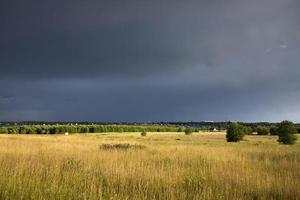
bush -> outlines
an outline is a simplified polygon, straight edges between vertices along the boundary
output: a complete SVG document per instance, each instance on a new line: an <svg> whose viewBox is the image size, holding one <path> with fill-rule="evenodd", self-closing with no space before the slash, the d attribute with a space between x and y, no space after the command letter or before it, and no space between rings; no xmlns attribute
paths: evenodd
<svg viewBox="0 0 300 200"><path fill-rule="evenodd" d="M186 135L190 135L195 131L191 128L187 128L184 130L185 134Z"/></svg>
<svg viewBox="0 0 300 200"><path fill-rule="evenodd" d="M245 130L247 135L252 135L254 131L253 132L253 128L248 126L244 126Z"/></svg>
<svg viewBox="0 0 300 200"><path fill-rule="evenodd" d="M270 131L268 127L264 126L258 126L257 129L257 134L260 135L268 135Z"/></svg>
<svg viewBox="0 0 300 200"><path fill-rule="evenodd" d="M178 128L177 132L183 132L183 128L181 127L179 128Z"/></svg>
<svg viewBox="0 0 300 200"><path fill-rule="evenodd" d="M5 127L0 127L0 134L3 133L8 133L8 129Z"/></svg>
<svg viewBox="0 0 300 200"><path fill-rule="evenodd" d="M52 127L50 128L49 129L49 133L52 134L56 134L58 132L56 127Z"/></svg>
<svg viewBox="0 0 300 200"><path fill-rule="evenodd" d="M89 131L89 127L85 126L80 126L79 128L78 126L77 132L82 133L88 133Z"/></svg>
<svg viewBox="0 0 300 200"><path fill-rule="evenodd" d="M136 144L122 143L118 143L116 144L102 144L100 145L100 149L105 150L118 150L118 149L122 150L135 149L142 149L146 147L144 145Z"/></svg>
<svg viewBox="0 0 300 200"><path fill-rule="evenodd" d="M230 124L227 130L227 132L226 136L227 142L237 142L243 139L243 138L247 132L247 128L241 125L236 123L231 123L233 124Z"/></svg>
<svg viewBox="0 0 300 200"><path fill-rule="evenodd" d="M147 134L147 132L143 131L142 133L141 131L141 136L146 136Z"/></svg>
<svg viewBox="0 0 300 200"><path fill-rule="evenodd" d="M35 134L35 129L32 127L28 127L26 130L26 134Z"/></svg>
<svg viewBox="0 0 300 200"><path fill-rule="evenodd" d="M252 132L257 132L257 126L252 126Z"/></svg>
<svg viewBox="0 0 300 200"><path fill-rule="evenodd" d="M97 132L97 128L93 126L89 127L89 132L92 133L96 133Z"/></svg>
<svg viewBox="0 0 300 200"><path fill-rule="evenodd" d="M273 125L274 126L271 126L270 130L270 134L273 135L278 135L278 127L277 127Z"/></svg>
<svg viewBox="0 0 300 200"><path fill-rule="evenodd" d="M278 141L279 143L288 144L294 144L296 142L297 138L297 136L295 135L297 132L297 130L293 123L289 121L283 121L279 124L278 129Z"/></svg>
<svg viewBox="0 0 300 200"><path fill-rule="evenodd" d="M27 132L27 130L25 126L21 126L20 128L19 126L18 133L21 134L26 134Z"/></svg>

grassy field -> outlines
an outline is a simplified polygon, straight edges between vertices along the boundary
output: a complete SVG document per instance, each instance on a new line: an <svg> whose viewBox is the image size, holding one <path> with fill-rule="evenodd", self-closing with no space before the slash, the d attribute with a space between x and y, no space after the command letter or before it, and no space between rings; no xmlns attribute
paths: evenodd
<svg viewBox="0 0 300 200"><path fill-rule="evenodd" d="M0 199L154 199L300 199L300 144L288 146L278 144L275 136L246 136L244 141L237 143L226 143L224 133L195 133L189 137L181 133L151 133L142 138L139 133L124 133L120 134L108 133L110 134L52 135L0 135ZM104 143L130 143L144 145L146 148L126 150L110 150L100 149L100 145Z"/></svg>

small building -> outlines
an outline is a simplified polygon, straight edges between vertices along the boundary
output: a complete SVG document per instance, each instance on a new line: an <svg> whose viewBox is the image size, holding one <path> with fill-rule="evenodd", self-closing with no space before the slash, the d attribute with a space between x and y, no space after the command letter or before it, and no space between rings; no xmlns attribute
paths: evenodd
<svg viewBox="0 0 300 200"><path fill-rule="evenodd" d="M217 132L218 131L217 128L213 127L208 130L211 132Z"/></svg>

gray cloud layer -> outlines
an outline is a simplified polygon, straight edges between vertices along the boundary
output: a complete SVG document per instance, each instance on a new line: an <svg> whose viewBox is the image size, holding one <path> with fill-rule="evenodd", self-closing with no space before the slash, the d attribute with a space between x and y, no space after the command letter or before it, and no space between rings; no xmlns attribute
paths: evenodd
<svg viewBox="0 0 300 200"><path fill-rule="evenodd" d="M16 1L0 1L0 82L2 86L0 105L0 120L9 119L23 120L27 119L66 120L120 120L124 121L167 120L202 120L210 118L216 120L279 120L284 117L300 121L300 109L295 100L299 99L300 71L299 67L300 43L300 3L296 0L272 0L184 1L97 1L93 0L83 1Z"/></svg>

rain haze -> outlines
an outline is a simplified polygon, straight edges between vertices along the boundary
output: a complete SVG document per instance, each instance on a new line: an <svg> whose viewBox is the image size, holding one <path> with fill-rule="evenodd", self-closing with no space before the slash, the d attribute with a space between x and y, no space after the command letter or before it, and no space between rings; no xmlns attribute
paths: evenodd
<svg viewBox="0 0 300 200"><path fill-rule="evenodd" d="M115 1L107 0L46 0L42 1L32 0L0 0L0 121L44 120L49 121L105 121L116 122L120 121L137 122L162 121L200 121L204 120L225 121L229 120L248 121L280 121L284 119L300 122L300 0L228 0L224 1L210 0L154 0L150 1L142 0Z"/></svg>

